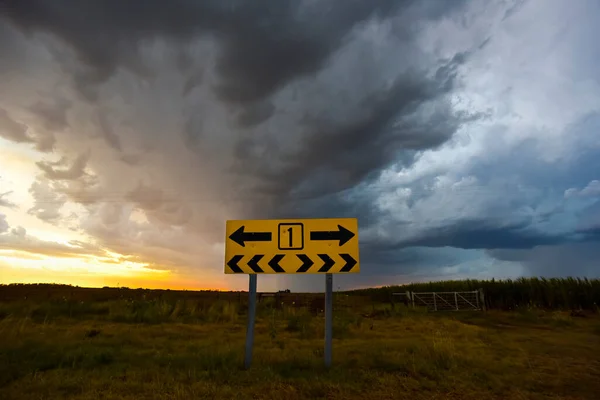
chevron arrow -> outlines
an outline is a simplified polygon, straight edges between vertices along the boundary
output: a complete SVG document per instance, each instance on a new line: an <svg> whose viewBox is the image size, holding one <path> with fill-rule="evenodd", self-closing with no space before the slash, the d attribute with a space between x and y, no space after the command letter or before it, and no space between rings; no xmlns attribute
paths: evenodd
<svg viewBox="0 0 600 400"><path fill-rule="evenodd" d="M258 263L263 257L263 255L254 255L250 261L248 261L248 266L256 273L262 273L264 272L258 264Z"/></svg>
<svg viewBox="0 0 600 400"><path fill-rule="evenodd" d="M279 264L279 262L286 256L282 254L277 254L279 255L276 255L270 260L268 264L275 272L280 273L284 273L285 271Z"/></svg>
<svg viewBox="0 0 600 400"><path fill-rule="evenodd" d="M347 254L340 254L341 257L346 263L342 269L341 268L340 272L350 272L352 269L357 263L357 262L351 255Z"/></svg>
<svg viewBox="0 0 600 400"><path fill-rule="evenodd" d="M308 270L314 263L307 255L303 254L297 254L297 256L303 263L301 267L295 272L299 273L303 273L308 271Z"/></svg>
<svg viewBox="0 0 600 400"><path fill-rule="evenodd" d="M317 241L324 241L335 240L339 241L339 246L342 246L355 236L353 232L345 228L338 224L338 230L332 231L310 231L310 240Z"/></svg>
<svg viewBox="0 0 600 400"><path fill-rule="evenodd" d="M335 264L335 261L332 259L326 254L318 254L318 256L322 259L324 263L322 267L319 270L319 272L328 272L331 267Z"/></svg>
<svg viewBox="0 0 600 400"><path fill-rule="evenodd" d="M242 269L237 265L239 261L243 258L243 255L234 255L227 263L227 264L234 273L243 273Z"/></svg>
<svg viewBox="0 0 600 400"><path fill-rule="evenodd" d="M272 240L272 236L271 232L244 232L245 226L243 225L230 235L229 238L230 239L238 244L243 247L245 247L245 242L268 242Z"/></svg>

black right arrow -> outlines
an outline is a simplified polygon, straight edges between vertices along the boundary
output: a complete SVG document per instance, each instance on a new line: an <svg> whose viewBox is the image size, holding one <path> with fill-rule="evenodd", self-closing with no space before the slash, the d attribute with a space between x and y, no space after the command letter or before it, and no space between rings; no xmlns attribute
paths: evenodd
<svg viewBox="0 0 600 400"><path fill-rule="evenodd" d="M258 264L258 263L263 257L263 255L254 255L250 261L248 261L248 266L256 273L262 273L264 272Z"/></svg>
<svg viewBox="0 0 600 400"><path fill-rule="evenodd" d="M310 231L310 239L316 241L339 240L339 246L343 245L355 236L355 234L349 230L345 228L338 224L338 231Z"/></svg>
<svg viewBox="0 0 600 400"><path fill-rule="evenodd" d="M227 264L231 269L234 273L243 273L242 269L237 265L238 263L243 257L242 255L234 255L227 263Z"/></svg>
<svg viewBox="0 0 600 400"><path fill-rule="evenodd" d="M230 239L238 244L243 247L245 247L245 242L263 242L267 241L267 242L272 240L272 236L271 232L244 232L245 226L243 225L239 228L229 236L229 240Z"/></svg>
<svg viewBox="0 0 600 400"><path fill-rule="evenodd" d="M352 269L357 263L357 262L351 255L347 254L340 254L341 258L343 258L346 262L345 266L339 271L342 272L350 272Z"/></svg>
<svg viewBox="0 0 600 400"><path fill-rule="evenodd" d="M297 256L303 263L301 267L297 270L297 273L303 273L307 271L314 263L307 255L303 254L297 254Z"/></svg>
<svg viewBox="0 0 600 400"><path fill-rule="evenodd" d="M323 266L319 269L319 272L328 272L331 267L335 264L335 261L332 259L326 254L318 254L318 255L324 262Z"/></svg>
<svg viewBox="0 0 600 400"><path fill-rule="evenodd" d="M279 255L276 255L270 260L268 264L274 271L278 273L282 273L286 271L279 265L279 262L283 259L285 255L281 254L277 254Z"/></svg>

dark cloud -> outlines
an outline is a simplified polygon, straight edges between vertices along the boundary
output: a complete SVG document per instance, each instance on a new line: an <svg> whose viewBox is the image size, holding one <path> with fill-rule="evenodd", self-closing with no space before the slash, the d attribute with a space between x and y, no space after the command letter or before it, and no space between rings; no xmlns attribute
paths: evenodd
<svg viewBox="0 0 600 400"><path fill-rule="evenodd" d="M448 140L460 125L465 121L465 117L453 113L444 96L451 90L453 77L448 72L454 70L446 65L438 69L435 78L429 79L425 76L409 74L402 76L388 89L366 97L359 103L354 114L348 113L342 121L338 121L325 114L306 117L302 123L307 132L300 146L288 152L277 146L276 142L266 142L264 136L241 138L236 147L236 172L243 176L248 175L259 179L260 185L256 190L271 195L277 199L312 196L317 197L352 187L366 179L375 178L378 172L392 163L397 163L402 156L408 161L414 151L434 148ZM463 62L461 57L452 60L449 64ZM433 108L433 113L425 114L427 108Z"/></svg>
<svg viewBox="0 0 600 400"><path fill-rule="evenodd" d="M34 139L28 134L28 129L26 125L21 123L17 122L10 117L6 110L0 108L0 137L18 143L33 143Z"/></svg>
<svg viewBox="0 0 600 400"><path fill-rule="evenodd" d="M577 233L583 235L582 240L596 241L600 242L600 192L597 191L598 185L592 183L599 181L594 181L580 192L583 196L587 196L594 195L598 200L593 201L593 203L584 208L577 213L579 220L576 230Z"/></svg>
<svg viewBox="0 0 600 400"><path fill-rule="evenodd" d="M439 247L448 246L465 249L530 249L536 246L558 244L573 240L564 234L551 234L535 230L529 223L525 222L507 225L489 218L478 220L462 220L448 226L427 230L419 237L413 238L401 245L405 247L414 246L422 246Z"/></svg>
<svg viewBox="0 0 600 400"><path fill-rule="evenodd" d="M38 148L70 155L55 163L44 161L37 164L43 174L30 189L36 203L30 212L47 221L59 221L63 204L70 200L85 208L78 229L113 251L159 260L165 265L210 269L221 262L224 220L230 218L283 218L358 217L361 237L361 259L365 278L433 274L444 266L465 274L484 250L513 249L520 263L525 252L591 240L598 234L591 209L586 216L587 225L573 220L594 196L600 157L596 148L582 139L599 126L594 112L568 128L569 136L543 132L524 142L506 136L527 137L545 102L528 99L554 83L542 77L535 87L513 72L513 65L523 65L545 77L535 60L517 55L509 67L503 63L513 42L498 26L504 18L512 24L528 5L486 5L460 1L374 0L271 1L174 0L168 3L154 1L0 0L0 20L9 21L14 32L0 25L27 48L27 58L52 64L42 91L31 90L14 104L31 104L32 121L25 127L12 120L19 106L8 107L4 123L15 141L36 143ZM542 144L554 142L573 146L571 159L546 157ZM0 47L16 58L18 48L0 40ZM379 180L386 174L397 177L382 187ZM506 85L522 90L514 99ZM469 13L452 17L469 3ZM523 127L517 132L508 132L511 124ZM73 85L85 101L73 96ZM51 35L18 36L25 32ZM539 47L529 39L530 52ZM93 145L93 156L85 151Z"/></svg>
<svg viewBox="0 0 600 400"><path fill-rule="evenodd" d="M51 102L47 102L39 101L30 106L29 109L31 113L38 117L41 122L44 129L50 132L61 131L68 127L67 111L71 106L71 102L67 100L62 99Z"/></svg>
<svg viewBox="0 0 600 400"><path fill-rule="evenodd" d="M172 196L166 195L162 190L150 187L140 183L136 188L127 195L127 198L138 208L144 211L147 218L152 222L169 226L178 226L185 225L191 222L194 216L192 210L188 205L183 203Z"/></svg>
<svg viewBox="0 0 600 400"><path fill-rule="evenodd" d="M321 4L288 0L274 2L265 0L249 2L212 0L197 2L186 0L176 0L167 6L161 1L132 0L125 3L115 0L99 3L91 1L79 2L64 0L50 3L38 0L22 1L2 0L0 8L6 16L18 26L27 30L41 30L53 33L75 48L81 60L93 69L84 77L91 82L100 82L109 76L121 65L132 67L136 64L132 59L138 42L149 37L166 37L174 39L188 39L195 35L209 34L221 42L223 48L218 60L218 70L224 79L216 88L222 98L234 102L246 102L263 98L295 77L312 73L321 68L331 53L340 46L345 35L356 24L374 15L389 16L393 9L411 2L407 1L378 0L366 2L360 1L327 1Z"/></svg>
<svg viewBox="0 0 600 400"><path fill-rule="evenodd" d="M597 172L600 168L596 135L591 132L600 132L600 111L594 111L585 114L570 123L565 129L570 137L568 155L556 160L544 159L539 139L535 137L524 138L519 144L517 151L513 152L484 153L477 158L478 169L471 172L483 183L491 182L498 176L497 167L502 165L502 176L517 179L524 185L529 185L560 193L573 187L585 187L592 181L599 178ZM493 132L498 139L490 142L488 146L500 148L505 146L501 139L505 133L506 126L500 126ZM512 190L507 186L506 190Z"/></svg>
<svg viewBox="0 0 600 400"><path fill-rule="evenodd" d="M257 102L242 110L239 114L237 118L238 125L242 127L250 127L258 125L266 120L272 116L275 111L275 106L270 102Z"/></svg>
<svg viewBox="0 0 600 400"><path fill-rule="evenodd" d="M93 70L90 82L98 84L121 67L129 68L142 62L136 48L146 39L165 38L180 41L200 37L214 37L220 46L214 71L222 78L215 88L220 99L233 104L245 104L238 116L239 126L248 128L262 123L281 111L267 98L299 77L312 77L326 67L332 55L348 44L352 30L372 19L402 18L395 22L400 40L407 44L414 33L411 18L435 19L463 6L463 2L442 5L430 2L379 0L370 2L331 0L316 3L291 1L228 2L216 1L194 2L179 0L167 7L156 1L106 2L101 6L95 2L72 3L66 0L49 3L33 0L16 2L4 1L5 16L22 30L50 32L75 48L81 61ZM453 113L445 96L451 92L456 81L456 68L464 62L469 53L461 53L439 65L419 65L394 78L392 83L363 94L359 86L365 83L356 80L358 99L348 99L354 106L331 119L326 109L307 113L299 117L300 138L290 137L290 141L299 141L299 146L291 147L261 135L240 135L234 144L236 160L235 172L243 182L249 174L255 188L270 196L273 204L282 204L291 193L297 196L329 194L352 186L366 178L375 176L382 168L397 160L400 154L435 147L445 142L466 118ZM30 109L41 119L48 130L62 130L68 126L66 112L72 104L65 100L51 104L38 102ZM184 137L191 149L202 147L204 122L195 115L188 121ZM103 137L112 149L122 150L121 140L105 114L101 113L98 124ZM185 95L201 81L202 71L198 69L184 86ZM188 68L194 63L188 59L179 66ZM53 179L56 171L46 168L45 172ZM376 77L378 67L369 73Z"/></svg>
<svg viewBox="0 0 600 400"><path fill-rule="evenodd" d="M99 118L99 126L101 135L105 140L110 147L120 152L122 151L122 148L120 139L113 128L105 113L99 113L98 120Z"/></svg>
<svg viewBox="0 0 600 400"><path fill-rule="evenodd" d="M141 159L142 158L138 155L132 154L124 154L126 155L122 155L119 159L126 164L130 166L135 166L139 164Z"/></svg>
<svg viewBox="0 0 600 400"><path fill-rule="evenodd" d="M36 144L36 149L41 152L49 152L53 151L56 141L54 134L50 132L43 135L41 135Z"/></svg>
<svg viewBox="0 0 600 400"><path fill-rule="evenodd" d="M20 122L15 121L8 113L5 109L0 108L0 137L16 143L30 143L34 144L36 149L42 152L46 152L51 151L55 143L55 139L52 132L43 132L32 135L28 126Z"/></svg>

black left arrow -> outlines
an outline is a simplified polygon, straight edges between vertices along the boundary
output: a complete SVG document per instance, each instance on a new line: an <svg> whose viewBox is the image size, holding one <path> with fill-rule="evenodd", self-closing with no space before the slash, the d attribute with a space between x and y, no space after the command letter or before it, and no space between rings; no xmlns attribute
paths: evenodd
<svg viewBox="0 0 600 400"><path fill-rule="evenodd" d="M274 271L278 273L282 273L286 271L278 264L284 258L284 254L279 254L277 255L276 255L270 260L268 264Z"/></svg>
<svg viewBox="0 0 600 400"><path fill-rule="evenodd" d="M318 254L318 256L322 259L324 263L322 267L320 268L318 272L328 272L330 269L335 263L335 261L330 257L326 254Z"/></svg>
<svg viewBox="0 0 600 400"><path fill-rule="evenodd" d="M248 261L248 266L256 273L262 273L264 272L258 264L258 263L263 257L263 255L254 255L250 261Z"/></svg>
<svg viewBox="0 0 600 400"><path fill-rule="evenodd" d="M272 236L271 232L244 232L245 226L242 226L230 235L229 238L230 239L238 244L243 247L245 247L245 242L267 242L272 240Z"/></svg>
<svg viewBox="0 0 600 400"><path fill-rule="evenodd" d="M241 255L234 255L227 263L227 264L231 269L234 273L243 273L242 269L237 265L238 263L244 257Z"/></svg>
<svg viewBox="0 0 600 400"><path fill-rule="evenodd" d="M339 241L339 246L343 245L355 236L353 232L345 228L338 224L338 230L334 231L310 231L310 239L314 241L322 241L335 240Z"/></svg>

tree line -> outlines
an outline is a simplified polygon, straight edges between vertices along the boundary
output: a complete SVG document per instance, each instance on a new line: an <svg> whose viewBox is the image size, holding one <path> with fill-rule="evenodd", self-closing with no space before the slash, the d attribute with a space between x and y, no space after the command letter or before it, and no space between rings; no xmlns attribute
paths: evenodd
<svg viewBox="0 0 600 400"><path fill-rule="evenodd" d="M392 301L392 293L400 293L408 291L417 292L444 292L484 290L486 306L490 309L512 310L520 308L532 307L550 309L576 309L597 310L600 305L600 279L576 278L534 278L526 278L499 280L494 279L488 280L453 280L390 286L349 291L348 294L363 295L371 297L372 301L387 302Z"/></svg>

